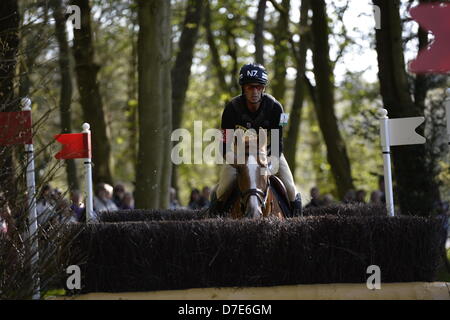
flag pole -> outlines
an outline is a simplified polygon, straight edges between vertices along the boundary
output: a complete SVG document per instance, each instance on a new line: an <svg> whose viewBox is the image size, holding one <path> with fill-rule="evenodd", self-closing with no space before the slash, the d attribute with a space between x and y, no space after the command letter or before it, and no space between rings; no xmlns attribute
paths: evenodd
<svg viewBox="0 0 450 320"><path fill-rule="evenodd" d="M379 109L381 142L383 156L384 166L384 173L385 193L386 205L389 216L395 216L394 209L392 182L391 164L390 157L390 147L389 124L388 111L385 109Z"/></svg>
<svg viewBox="0 0 450 320"><path fill-rule="evenodd" d="M86 181L86 221L87 223L91 222L94 218L93 205L93 198L92 175L92 165L91 158L84 158L84 163L86 171L86 177L85 175ZM81 132L88 134L88 138L90 142L90 126L88 123L84 123L82 126L83 131ZM89 153L90 155L90 150Z"/></svg>
<svg viewBox="0 0 450 320"><path fill-rule="evenodd" d="M449 87L446 91L446 98L445 102L446 114L446 121L447 133L448 143L450 146L450 89Z"/></svg>
<svg viewBox="0 0 450 320"><path fill-rule="evenodd" d="M40 284L38 264L39 259L38 240L38 223L37 218L36 195L35 176L34 153L34 148L33 144L25 144L25 152L27 156L26 181L27 185L27 193L29 209L29 239L31 242L31 268L33 284L33 294L32 298L36 300L40 299ZM31 101L28 97L21 100L22 111L27 111L31 112Z"/></svg>

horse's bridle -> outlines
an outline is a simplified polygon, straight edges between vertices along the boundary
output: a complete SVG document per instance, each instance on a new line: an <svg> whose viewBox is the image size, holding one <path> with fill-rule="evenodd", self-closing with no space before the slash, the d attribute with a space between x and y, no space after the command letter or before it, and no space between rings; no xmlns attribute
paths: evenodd
<svg viewBox="0 0 450 320"><path fill-rule="evenodd" d="M246 207L249 197L253 195L257 196L258 200L261 204L263 210L265 209L265 205L267 198L268 194L267 190L268 190L270 184L270 180L268 180L267 186L265 191L262 190L258 188L255 188L249 189L243 193L241 193L241 208L244 212Z"/></svg>
<svg viewBox="0 0 450 320"><path fill-rule="evenodd" d="M257 196L257 198L261 205L262 210L265 210L267 197L268 197L268 191L270 184L270 180L271 179L267 178L267 185L265 190L264 191L258 188L253 188L249 189L243 193L241 191L240 194L241 202L240 200L241 208L242 212L245 212L249 197L253 195Z"/></svg>

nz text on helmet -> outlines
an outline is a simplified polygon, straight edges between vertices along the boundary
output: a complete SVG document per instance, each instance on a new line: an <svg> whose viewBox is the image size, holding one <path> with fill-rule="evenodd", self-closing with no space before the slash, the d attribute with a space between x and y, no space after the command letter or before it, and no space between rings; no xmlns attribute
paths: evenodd
<svg viewBox="0 0 450 320"><path fill-rule="evenodd" d="M268 81L268 78L267 73L265 69L262 65L256 64L246 64L241 68L239 78L239 83L241 86L247 83L255 82L260 83L266 85Z"/></svg>

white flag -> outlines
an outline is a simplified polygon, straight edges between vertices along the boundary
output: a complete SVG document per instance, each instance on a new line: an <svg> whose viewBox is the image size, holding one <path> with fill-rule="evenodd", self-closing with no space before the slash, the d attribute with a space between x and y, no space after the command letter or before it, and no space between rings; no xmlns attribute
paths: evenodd
<svg viewBox="0 0 450 320"><path fill-rule="evenodd" d="M415 129L425 121L424 117L413 117L409 118L388 119L389 136L389 140L390 146L407 145L419 144L423 144L427 141L424 137L416 133ZM384 132L382 132L382 144L384 147Z"/></svg>

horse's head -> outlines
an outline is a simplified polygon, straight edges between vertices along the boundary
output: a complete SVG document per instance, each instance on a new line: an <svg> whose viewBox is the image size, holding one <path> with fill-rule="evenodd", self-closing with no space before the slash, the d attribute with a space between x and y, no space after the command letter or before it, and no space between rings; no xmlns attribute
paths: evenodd
<svg viewBox="0 0 450 320"><path fill-rule="evenodd" d="M249 138L244 139L245 153L245 163L237 164L234 165L238 172L237 177L238 186L240 191L240 204L242 213L249 218L255 218L262 217L267 201L269 179L267 153L267 144L265 139Z"/></svg>

